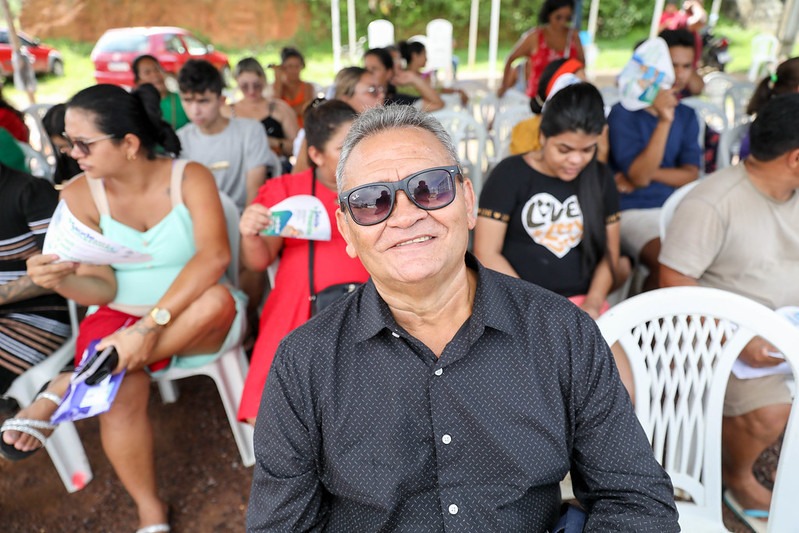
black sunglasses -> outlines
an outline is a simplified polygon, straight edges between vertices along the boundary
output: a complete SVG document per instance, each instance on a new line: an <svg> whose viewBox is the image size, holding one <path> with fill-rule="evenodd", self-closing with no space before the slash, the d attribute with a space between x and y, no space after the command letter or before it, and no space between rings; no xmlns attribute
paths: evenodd
<svg viewBox="0 0 799 533"><path fill-rule="evenodd" d="M410 175L402 180L393 182L378 182L362 185L341 193L339 197L339 204L350 212L352 218L358 225L369 226L383 222L391 215L395 202L396 192L401 189L415 206L427 211L440 209L452 203L455 197L455 177L463 177L459 166L443 166L423 170Z"/></svg>

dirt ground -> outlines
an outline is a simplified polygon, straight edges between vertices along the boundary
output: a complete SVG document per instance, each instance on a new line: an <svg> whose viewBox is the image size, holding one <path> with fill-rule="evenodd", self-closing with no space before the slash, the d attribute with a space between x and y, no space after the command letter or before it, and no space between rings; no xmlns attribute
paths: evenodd
<svg viewBox="0 0 799 533"><path fill-rule="evenodd" d="M213 532L244 531L246 509L253 469L243 467L220 399L212 381L204 376L178 381L181 395L175 404L163 404L154 385L152 390L150 409L154 425L158 480L162 497L171 504L173 532ZM138 524L132 501L119 483L101 449L97 419L88 419L76 423L95 477L84 489L73 494L67 493L47 454L40 452L23 461L13 463L0 459L0 532L65 533L77 532L98 533L134 532Z"/></svg>
<svg viewBox="0 0 799 533"><path fill-rule="evenodd" d="M156 439L158 481L162 497L171 504L173 533L244 531L246 509L253 469L243 467L220 400L212 381L204 376L179 381L181 396L176 404L163 404L154 385L150 405ZM26 460L16 463L0 460L0 531L14 533L103 533L132 532L137 528L136 517L132 502L116 478L101 449L96 418L76 423L93 470L94 478L82 491L72 494L66 492L47 454L40 452ZM772 478L777 462L777 447L764 453L757 465L756 473L760 479ZM725 509L725 522L731 531L744 533L750 531Z"/></svg>

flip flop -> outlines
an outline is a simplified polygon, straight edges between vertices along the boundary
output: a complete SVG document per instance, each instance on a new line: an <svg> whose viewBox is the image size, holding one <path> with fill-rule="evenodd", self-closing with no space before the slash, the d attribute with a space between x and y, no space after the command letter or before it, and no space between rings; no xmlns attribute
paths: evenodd
<svg viewBox="0 0 799 533"><path fill-rule="evenodd" d="M0 428L0 455L11 461L17 461L24 459L37 452L43 448L47 439L41 430L53 430L56 426L46 421L22 418L13 418L5 420ZM22 451L18 449L12 444L6 443L2 438L2 434L9 430L24 433L32 436L40 442L41 446L35 449L27 451ZM46 392L40 392L34 400L45 399L52 401L58 406L62 399L53 393Z"/></svg>
<svg viewBox="0 0 799 533"><path fill-rule="evenodd" d="M756 533L767 533L767 523L769 512L765 510L751 509L745 509L735 498L730 490L726 490L723 494L723 502L736 516L739 519L746 524L746 526Z"/></svg>

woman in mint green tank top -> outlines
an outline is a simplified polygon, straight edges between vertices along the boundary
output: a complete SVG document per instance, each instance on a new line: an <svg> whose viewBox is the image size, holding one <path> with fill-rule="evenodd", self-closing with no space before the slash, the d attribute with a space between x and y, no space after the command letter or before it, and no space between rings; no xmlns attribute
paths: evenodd
<svg viewBox="0 0 799 533"><path fill-rule="evenodd" d="M168 531L167 504L159 498L156 485L152 431L147 412L151 373L179 361L192 361L192 355L217 353L229 343L238 341L241 328L233 325L237 316L238 294L222 281L231 256L222 206L212 174L203 166L156 155L164 150L178 155L181 146L172 129L159 117L157 92L149 85L131 93L110 85L98 85L78 92L66 106L66 135L71 144L71 153L85 173L72 181L61 193L61 199L80 222L121 244L150 257L144 262L98 266L72 262L58 262L55 255L39 255L28 259L28 273L37 285L54 290L82 305L100 307L81 323L76 360L91 340L101 339L97 349L115 345L119 362L114 372L126 371L111 410L99 416L104 449L119 478L137 505L139 528L155 526L147 531ZM53 379L44 393L17 415L13 428L2 431L1 452L11 459L19 459L39 450L53 429L45 423L56 409L55 401L65 393L71 373Z"/></svg>

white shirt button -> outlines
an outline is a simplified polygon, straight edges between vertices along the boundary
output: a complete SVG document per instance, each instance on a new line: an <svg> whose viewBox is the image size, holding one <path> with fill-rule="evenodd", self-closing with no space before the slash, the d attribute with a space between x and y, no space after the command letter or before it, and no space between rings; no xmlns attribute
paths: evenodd
<svg viewBox="0 0 799 533"><path fill-rule="evenodd" d="M398 333L394 332L392 332L392 335L396 338L400 338L400 335Z"/></svg>
<svg viewBox="0 0 799 533"><path fill-rule="evenodd" d="M446 445L451 443L452 439L450 435L448 434L444 434L442 437L442 443Z"/></svg>
<svg viewBox="0 0 799 533"><path fill-rule="evenodd" d="M443 369L439 368L434 371L434 374L437 376L441 376L443 373Z"/></svg>
<svg viewBox="0 0 799 533"><path fill-rule="evenodd" d="M448 510L451 515L455 515L458 513L459 509L457 505L455 504L451 504L448 508Z"/></svg>

